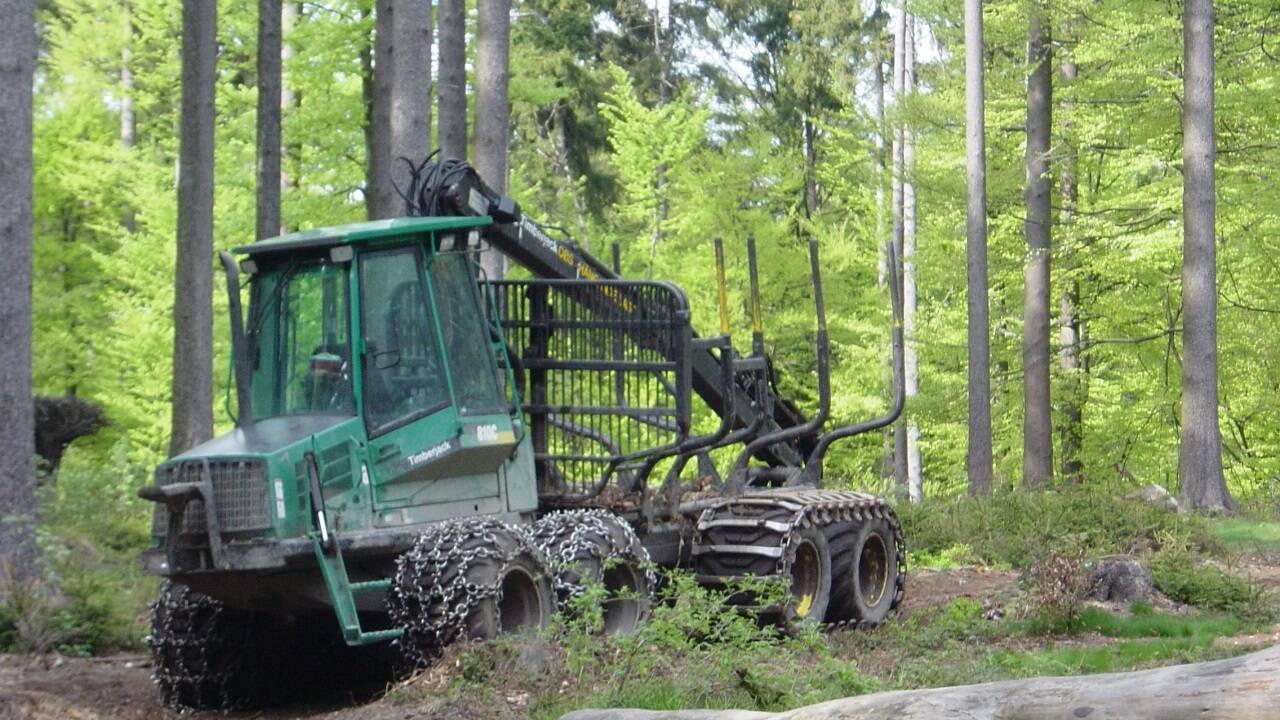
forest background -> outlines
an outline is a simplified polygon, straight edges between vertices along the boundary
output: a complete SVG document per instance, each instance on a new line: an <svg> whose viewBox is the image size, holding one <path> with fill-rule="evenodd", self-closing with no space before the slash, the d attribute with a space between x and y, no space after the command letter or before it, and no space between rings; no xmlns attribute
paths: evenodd
<svg viewBox="0 0 1280 720"><path fill-rule="evenodd" d="M833 345L833 417L847 421L878 412L888 393L888 303L881 264L891 226L892 138L901 127L915 151L899 175L913 195L914 342L919 388L906 409L918 430L924 496L962 494L966 427L963 57L959 2L913 1L907 86L894 93L891 8L828 1L663 3L538 0L512 6L509 190L530 214L559 227L602 258L618 243L625 276L673 279L690 293L697 328L716 327L711 239L727 240L733 327L746 338L744 237L753 233L762 247L766 337L787 394L805 405L815 394L804 240L816 236L823 250ZM146 533L148 514L135 493L166 453L170 401L180 4L163 0L41 2L35 113L34 388L42 396L72 394L102 407L103 428L71 445L47 494L88 498L133 537ZM1181 299L1181 7L1173 2L1070 0L1053 4L1055 55L1073 64L1074 78L1054 70L1051 166L1071 158L1079 181L1073 214L1062 214L1062 179L1054 177L1052 414L1058 481L1128 485L1156 482L1177 492ZM1246 507L1273 508L1280 461L1280 418L1273 408L1280 372L1271 342L1280 324L1280 303L1273 296L1280 197L1271 188L1280 142L1274 6L1261 0L1217 3L1218 216L1220 411L1227 485ZM365 218L367 102L373 26L373 0L286 4L282 225L291 231ZM996 493L1022 481L1024 205L1028 2L995 0L985 8L993 443ZM219 1L214 245L220 250L248 243L254 233L257 3ZM882 437L846 444L827 466L853 486L889 489L892 443ZM215 292L215 418L225 430L228 351L224 298Z"/></svg>

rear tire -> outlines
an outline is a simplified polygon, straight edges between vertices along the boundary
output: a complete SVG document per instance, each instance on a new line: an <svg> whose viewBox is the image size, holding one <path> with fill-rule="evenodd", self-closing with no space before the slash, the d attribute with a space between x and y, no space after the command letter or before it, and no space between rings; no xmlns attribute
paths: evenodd
<svg viewBox="0 0 1280 720"><path fill-rule="evenodd" d="M460 639L488 640L499 635L544 627L552 614L554 599L544 556L529 541L524 530L490 518L469 518L443 523L421 534L412 548L397 559L397 570L387 599L389 616L394 624L405 630L398 642L405 657L412 665L423 666L438 656L445 646Z"/></svg>
<svg viewBox="0 0 1280 720"><path fill-rule="evenodd" d="M153 660L152 676L161 693L164 705L177 711L196 710L230 711L261 705L265 699L266 682L272 674L273 663L279 659L270 640L271 626L263 616L227 607L213 598L194 592L182 584L166 580L157 599L151 606L151 629L147 640Z"/></svg>
<svg viewBox="0 0 1280 720"><path fill-rule="evenodd" d="M898 563L898 552L893 530L888 521L882 518L874 518L863 521L849 521L831 524L827 529L827 539L833 550L833 566L834 576L832 602L827 614L828 622L857 622L865 627L881 623L897 605L901 594L899 590L902 580Z"/></svg>
<svg viewBox="0 0 1280 720"><path fill-rule="evenodd" d="M549 560L560 612L573 614L573 600L582 594L589 583L603 584L605 595L601 609L602 633L607 634L634 632L649 617L655 580L647 551L630 525L607 510L592 509L556 512L542 517L532 528L531 535L534 542Z"/></svg>

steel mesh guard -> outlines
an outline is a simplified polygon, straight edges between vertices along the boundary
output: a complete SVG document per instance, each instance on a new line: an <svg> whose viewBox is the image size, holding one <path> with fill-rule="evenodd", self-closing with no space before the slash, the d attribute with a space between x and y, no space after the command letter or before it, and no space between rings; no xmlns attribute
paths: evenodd
<svg viewBox="0 0 1280 720"><path fill-rule="evenodd" d="M688 434L690 410L690 330L687 299L676 286L659 282L604 280L528 280L493 282L499 316L509 345L521 359L523 403L538 464L539 494L545 499L570 499L599 494L614 477L624 491L640 486L652 469L655 458L667 456Z"/></svg>
<svg viewBox="0 0 1280 720"><path fill-rule="evenodd" d="M209 469L214 491L215 505L221 527L224 532L248 531L269 529L272 525L268 496L265 465L261 460L251 459L209 460ZM156 470L156 485L163 486L179 482L200 482L203 465L197 461L162 466ZM207 535L206 516L203 501L191 501L184 513L181 534ZM163 505L157 503L153 517L152 535L159 537L166 536L168 528L168 509Z"/></svg>

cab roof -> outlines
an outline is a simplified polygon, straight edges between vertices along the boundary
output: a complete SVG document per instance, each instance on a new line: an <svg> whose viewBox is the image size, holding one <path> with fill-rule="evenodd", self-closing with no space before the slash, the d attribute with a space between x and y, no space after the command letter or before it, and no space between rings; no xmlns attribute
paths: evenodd
<svg viewBox="0 0 1280 720"><path fill-rule="evenodd" d="M310 249L357 243L387 237L485 226L493 222L489 216L472 217L456 216L434 217L405 217L356 223L301 231L258 241L235 249L237 253L254 255Z"/></svg>

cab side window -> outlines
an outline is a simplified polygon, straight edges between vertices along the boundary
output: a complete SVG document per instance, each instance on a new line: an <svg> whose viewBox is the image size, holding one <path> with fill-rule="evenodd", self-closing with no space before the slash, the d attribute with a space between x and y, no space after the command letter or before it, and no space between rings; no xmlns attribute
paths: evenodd
<svg viewBox="0 0 1280 720"><path fill-rule="evenodd" d="M364 366L366 416L370 432L388 429L408 420L425 415L449 404L449 392L431 313L426 305L419 253L415 247L362 255L360 263L361 311L365 345Z"/></svg>
<svg viewBox="0 0 1280 720"><path fill-rule="evenodd" d="M499 384L497 371L490 339L489 323L482 317L475 275L466 257L461 254L448 253L435 255L430 265L429 276L443 330L444 343L447 348L459 415L471 415L504 412L504 403Z"/></svg>

